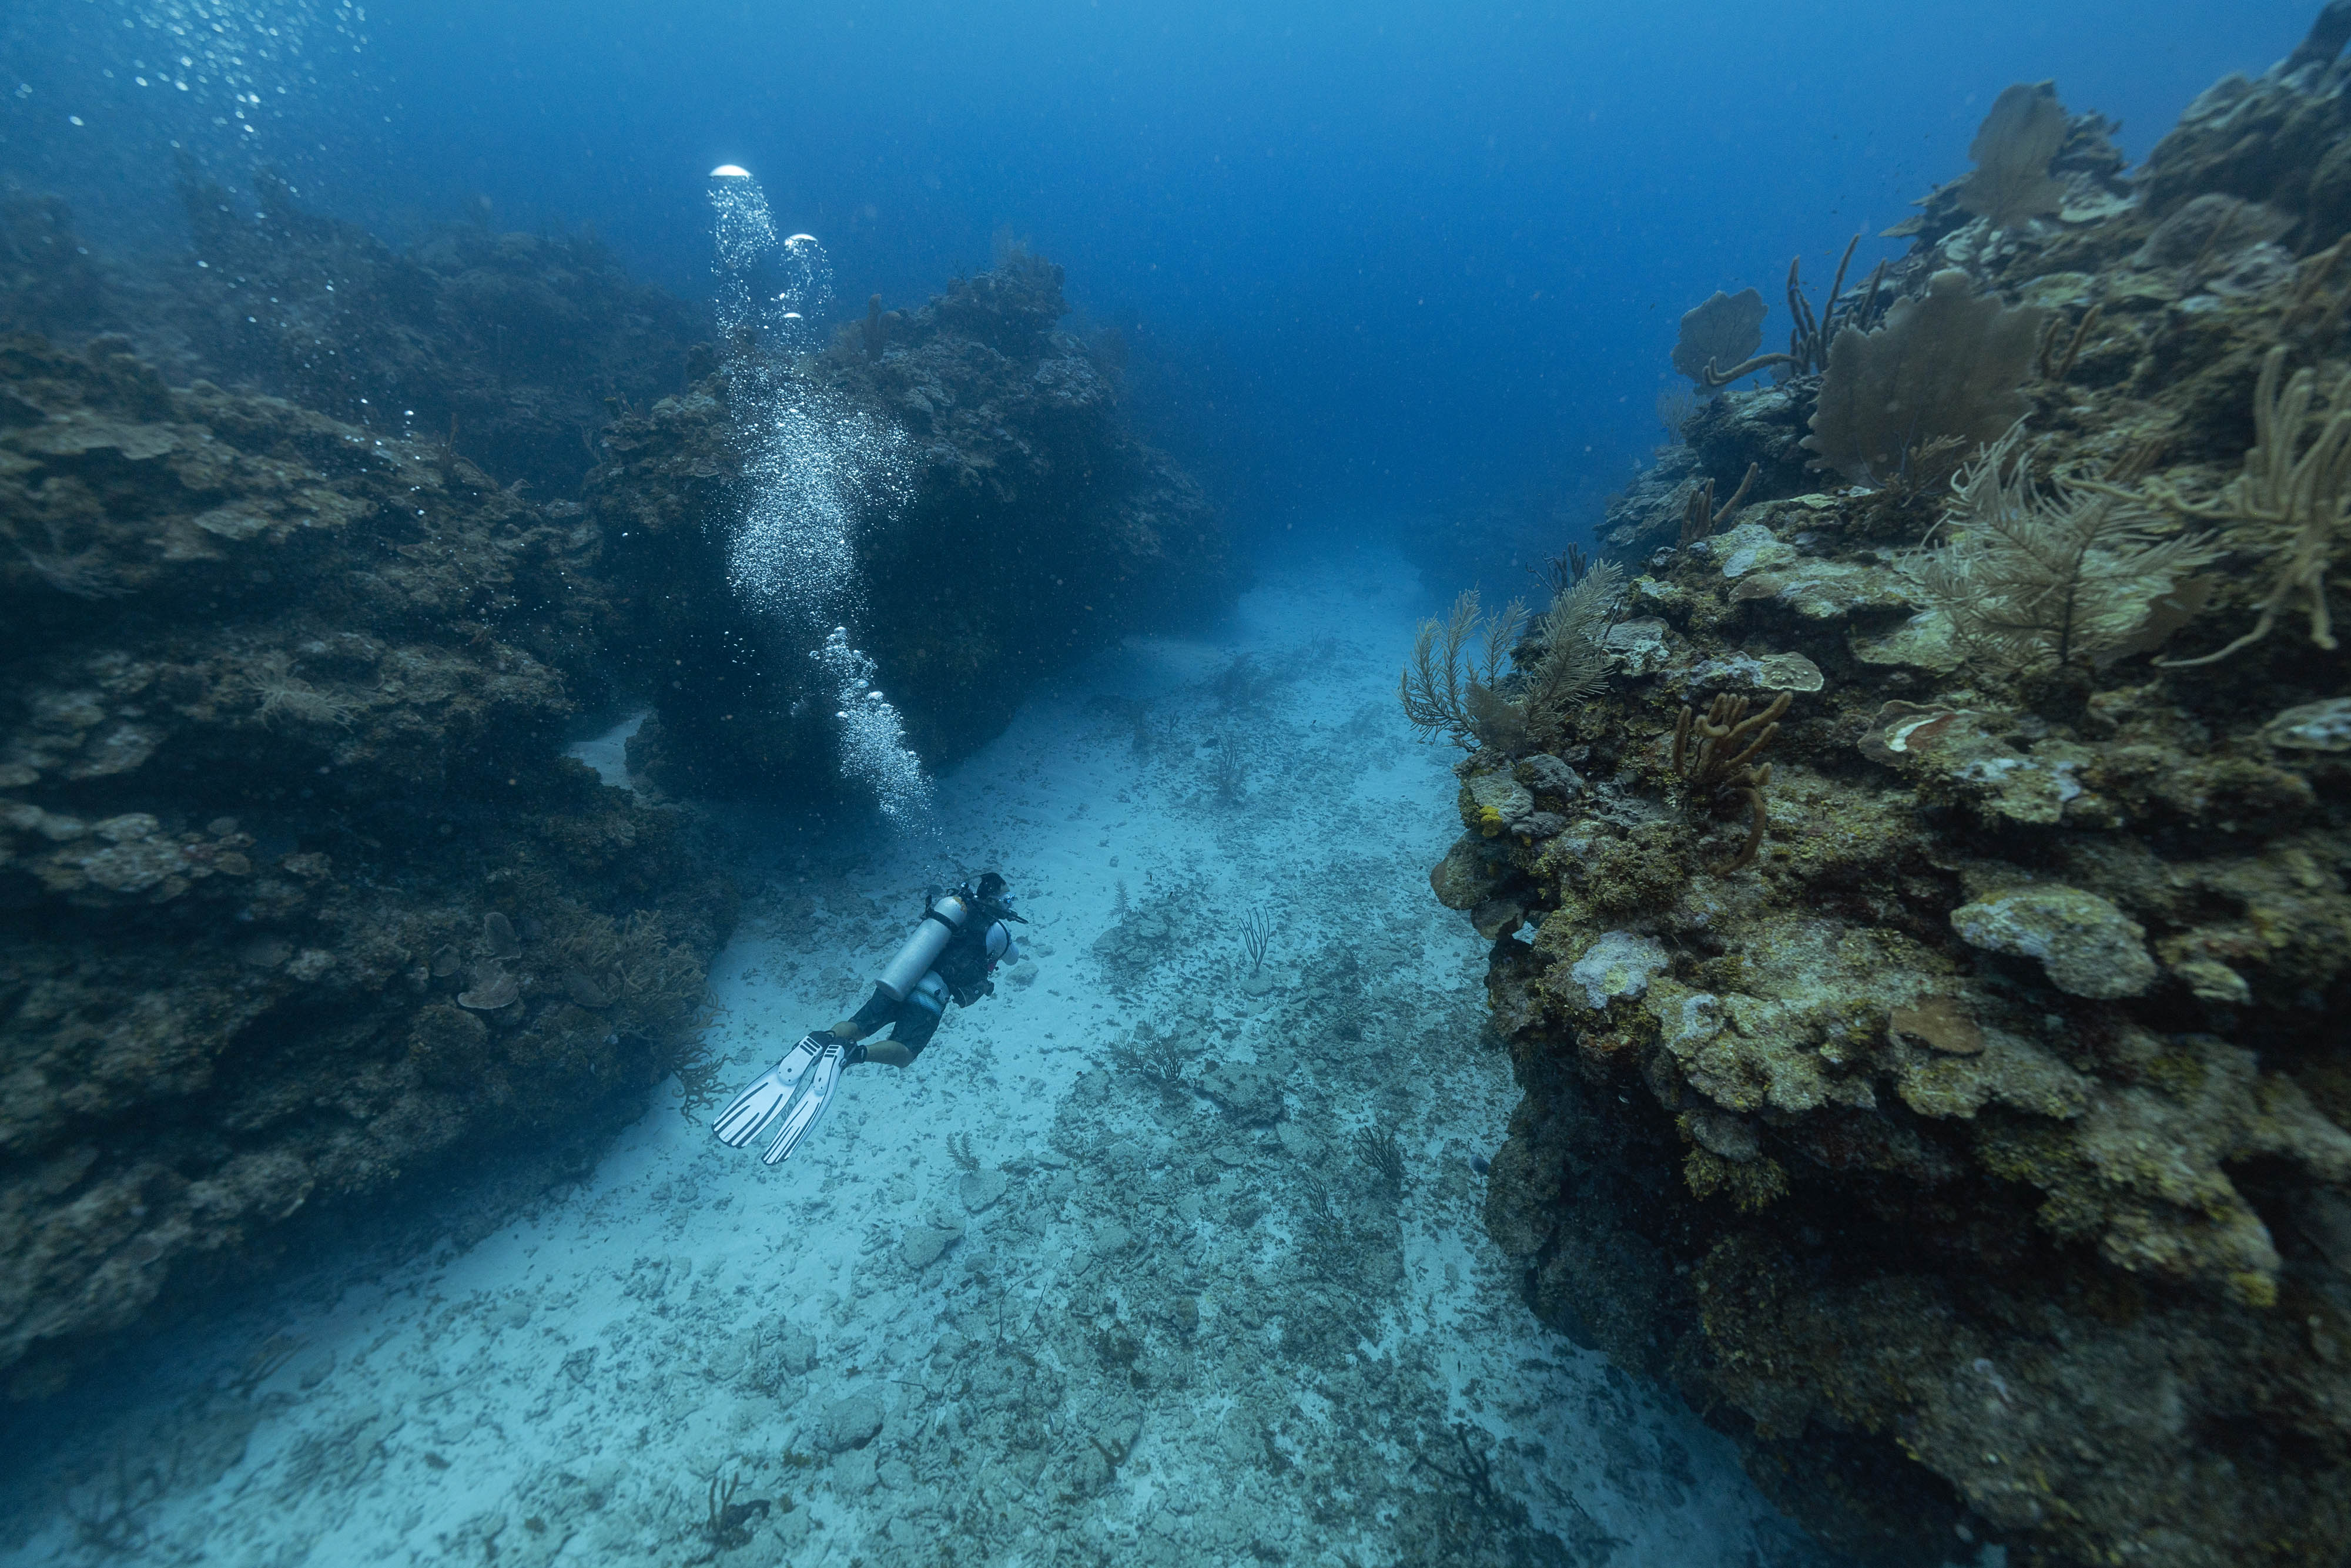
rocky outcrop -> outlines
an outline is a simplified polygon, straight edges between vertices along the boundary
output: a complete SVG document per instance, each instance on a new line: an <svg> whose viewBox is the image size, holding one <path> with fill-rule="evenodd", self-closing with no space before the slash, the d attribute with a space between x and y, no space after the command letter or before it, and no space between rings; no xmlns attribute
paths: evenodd
<svg viewBox="0 0 2351 1568"><path fill-rule="evenodd" d="M561 755L567 724L608 692L602 653L620 614L601 563L601 537L575 504L536 505L449 454L403 444L276 399L167 384L120 339L98 338L73 355L26 336L0 341L0 1373L17 1395L47 1391L166 1303L224 1276L252 1274L300 1220L397 1191L450 1160L521 1141L575 1158L642 1105L690 1037L706 961L732 921L732 894L680 811L653 809Z"/></svg>
<svg viewBox="0 0 2351 1568"><path fill-rule="evenodd" d="M2208 93L2123 194L2085 116L2050 168L2067 186L2059 212L1995 230L1944 199L1891 280L1910 293L1957 267L1981 294L2059 313L2024 392L2034 472L2105 486L2017 503L2046 525L2073 499L2127 508L2141 542L2210 529L2224 564L2181 585L2148 578L2095 658L2060 631L1972 643L1938 606L1916 553L1988 520L1910 464L1873 489L1801 471L1813 378L1722 399L1655 475L1616 504L1605 538L1630 576L1605 689L1552 736L1463 762L1462 836L1432 884L1492 938L1488 992L1526 1094L1494 1166L1487 1218L1545 1319L1627 1366L1668 1378L1741 1444L1759 1483L1823 1537L1874 1562L1931 1562L1989 1537L2027 1563L2215 1568L2244 1559L2346 1563L2351 1427L2351 785L2337 713L2351 662L2283 587L2288 532L2339 579L2351 540L2252 506L2243 472L2262 364L2278 344L2325 390L2347 372L2343 279L2306 177L2345 151L2344 66L2312 61ZM2179 254L2158 229L2207 194L2273 204L2295 222L2235 224ZM1736 485L1751 462L1761 478L1733 528L1675 549L1690 489ZM1528 780L1565 764L1584 785L1547 794ZM2293 607L2262 640L2245 636L2271 602ZM2273 438L2310 449L2320 418ZM1562 825L1523 831L1537 805Z"/></svg>
<svg viewBox="0 0 2351 1568"><path fill-rule="evenodd" d="M1236 575L1218 518L1188 476L1134 435L1122 413L1116 382L1058 321L1066 311L1059 267L1021 256L967 280L888 326L878 358L859 327L799 372L845 408L885 421L907 438L914 467L912 499L862 517L854 540L862 646L873 656L914 747L933 766L952 760L997 733L1038 676L1129 632L1172 625L1232 594ZM696 794L769 795L819 789L832 777L833 706L800 634L726 591L729 539L747 500L738 414L717 375L612 426L588 496L615 567L633 587L626 607L654 712L632 755L670 786Z"/></svg>
<svg viewBox="0 0 2351 1568"><path fill-rule="evenodd" d="M181 186L193 247L158 276L127 280L133 306L115 311L143 349L180 371L283 396L379 436L446 446L507 486L522 480L540 497L569 498L597 459L595 434L617 414L683 388L692 343L708 332L702 309L631 277L591 235L498 233L483 226L443 225L403 252L356 226L307 209L286 182L264 171L247 200L183 167Z"/></svg>

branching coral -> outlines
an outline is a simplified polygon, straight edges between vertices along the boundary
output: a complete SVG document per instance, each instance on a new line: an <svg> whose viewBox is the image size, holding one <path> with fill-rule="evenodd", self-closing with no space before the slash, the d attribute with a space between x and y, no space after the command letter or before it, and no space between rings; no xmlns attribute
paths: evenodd
<svg viewBox="0 0 2351 1568"><path fill-rule="evenodd" d="M2102 317L2104 305L2094 302L2083 315L2069 336L2064 333L2064 317L2053 314L2044 333L2035 365L2040 379L2056 385L2065 382ZM2061 338L2064 340L2063 348L2058 347Z"/></svg>
<svg viewBox="0 0 2351 1568"><path fill-rule="evenodd" d="M2289 301L2279 324L2280 336L2293 335L2314 344L2330 344L2342 326L2346 306L2351 306L2351 285L2334 291L2330 298L2328 287L2335 268L2351 241L2351 235L2346 235L2325 249L2306 257L2299 264Z"/></svg>
<svg viewBox="0 0 2351 1568"><path fill-rule="evenodd" d="M1458 595L1446 621L1425 620L1418 630L1412 661L1400 677L1399 695L1409 722L1427 739L1442 736L1467 749L1502 742L1521 725L1514 705L1498 690L1528 612L1523 602L1513 599L1497 617L1484 617L1478 593L1473 589Z"/></svg>
<svg viewBox="0 0 2351 1568"><path fill-rule="evenodd" d="M1677 550L1686 552L1691 544L1714 533L1741 505L1760 473L1760 464L1750 462L1741 483L1727 503L1718 508L1714 504L1714 481L1711 477L1692 493L1687 504L1677 546Z"/></svg>
<svg viewBox="0 0 2351 1568"><path fill-rule="evenodd" d="M1755 763L1776 737L1779 719L1790 707L1791 694L1782 690L1767 708L1750 716L1748 697L1726 694L1716 696L1702 718L1685 704L1680 712L1671 743L1671 771L1684 779L1687 797L1711 810L1726 800L1743 800L1750 810L1750 833L1740 848L1729 861L1710 869L1719 875L1735 872L1752 862L1760 850L1768 821L1764 795L1771 776L1771 765Z"/></svg>
<svg viewBox="0 0 2351 1568"><path fill-rule="evenodd" d="M752 1521L765 1517L772 1509L770 1500L754 1499L741 1503L734 1500L739 1487L740 1477L730 1476L722 1483L715 1473L707 1481L705 1536L711 1545L712 1552L695 1561L707 1561L718 1552L747 1545L752 1536Z"/></svg>
<svg viewBox="0 0 2351 1568"><path fill-rule="evenodd" d="M678 1109L682 1117L691 1122L698 1120L703 1112L718 1103L724 1083L720 1075L726 1063L713 1051L705 1040L698 1037L689 1042L672 1065L672 1072L677 1081Z"/></svg>
<svg viewBox="0 0 2351 1568"><path fill-rule="evenodd" d="M1213 754L1208 760L1207 769L1217 803L1229 807L1239 804L1244 797L1249 773L1248 758L1238 730L1228 730L1215 738Z"/></svg>
<svg viewBox="0 0 2351 1568"><path fill-rule="evenodd" d="M671 942L660 917L640 910L620 924L600 914L583 913L568 918L577 923L550 941L545 963L549 971L560 976L567 994L581 1008L619 1008L613 1025L665 1041L695 1025L697 1007L707 995L705 972L689 947Z"/></svg>
<svg viewBox="0 0 2351 1568"><path fill-rule="evenodd" d="M2196 197L2159 223L2134 257L2141 268L2174 268L2183 295L2196 293L2215 272L2227 272L2232 255L2254 245L2281 238L2294 228L2294 219L2262 204L2212 192Z"/></svg>
<svg viewBox="0 0 2351 1568"><path fill-rule="evenodd" d="M1188 1061L1180 1046L1169 1036L1159 1035L1133 1045L1113 1046L1110 1054L1123 1073L1131 1078L1149 1084L1172 1103L1188 1099L1194 1086L1184 1072Z"/></svg>
<svg viewBox="0 0 2351 1568"><path fill-rule="evenodd" d="M1928 607L1948 615L1959 645L1979 662L2010 673L2108 661L2133 650L2157 605L2188 572L2220 554L2204 535L2161 538L2150 531L2153 519L2134 501L2109 488L2078 489L2060 486L2044 495L2032 476L2021 421L1956 476L1951 520L1959 526L1949 544L1912 553L1902 568Z"/></svg>
<svg viewBox="0 0 2351 1568"><path fill-rule="evenodd" d="M2351 534L2351 377L2335 383L2309 445L2296 455L2317 389L2316 374L2305 367L2279 387L2288 350L2282 345L2271 349L2263 361L2254 397L2255 442L2243 457L2243 472L2209 503L2189 502L2167 482L2156 481L2153 498L2183 516L2231 525L2226 543L2273 558L2274 574L2252 630L2213 653L2193 659L2164 661L2166 667L2192 667L2218 663L2267 637L2280 617L2299 604L2307 610L2311 641L2325 651L2337 647L2326 599L2326 574Z"/></svg>
<svg viewBox="0 0 2351 1568"><path fill-rule="evenodd" d="M1406 1168L1401 1145L1392 1131L1383 1128L1364 1128L1357 1131L1351 1140L1351 1146L1359 1160L1374 1172L1383 1185L1391 1189L1401 1189Z"/></svg>
<svg viewBox="0 0 2351 1568"><path fill-rule="evenodd" d="M1724 387L1762 369L1784 365L1789 375L1807 375L1825 370L1834 339L1847 327L1867 331L1878 316L1886 270L1883 262L1873 272L1859 298L1839 311L1838 304L1848 267L1861 236L1857 235L1848 244L1836 270L1823 309L1816 313L1802 292L1800 272L1801 257L1792 258L1787 282L1788 308L1793 324L1788 352L1755 356L1724 370L1708 361L1696 379L1709 390Z"/></svg>

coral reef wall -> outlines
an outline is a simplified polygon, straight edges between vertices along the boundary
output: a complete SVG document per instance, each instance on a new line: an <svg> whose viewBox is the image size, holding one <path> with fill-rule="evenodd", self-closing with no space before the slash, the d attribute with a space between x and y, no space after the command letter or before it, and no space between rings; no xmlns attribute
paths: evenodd
<svg viewBox="0 0 2351 1568"><path fill-rule="evenodd" d="M2316 38L2275 72L2211 89L2133 175L2089 114L2009 183L2056 187L1993 227L1955 183L1924 202L1912 252L1871 291L1952 300L1949 334L1917 351L1958 360L1967 333L2038 326L2040 352L1985 400L2019 399L2023 427L1995 447L1915 428L1876 446L1865 483L1809 468L1821 375L1719 397L1613 509L1602 539L1623 578L1595 695L1543 712L1537 680L1574 625L1556 615L1529 630L1498 685L1461 687L1463 836L1431 881L1492 940L1488 991L1526 1093L1493 1168L1487 1218L1545 1319L1628 1367L1669 1379L1740 1445L1762 1486L1827 1540L1872 1562L1931 1563L1999 1539L2019 1563L2184 1568L2351 1562L2351 666L2326 613L2350 559L2345 170L2351 168L2351 72ZM1752 467L1757 480L1737 513L1714 507Z"/></svg>
<svg viewBox="0 0 2351 1568"><path fill-rule="evenodd" d="M519 1146L573 1159L632 1114L690 1040L706 961L732 922L732 893L680 811L653 808L561 755L566 722L608 692L602 653L621 617L601 561L601 536L576 503L536 504L442 450L402 444L275 398L168 384L123 339L98 336L71 354L24 334L0 340L0 1374L16 1395L46 1393L176 1297L265 1262L298 1218L385 1193L457 1155Z"/></svg>
<svg viewBox="0 0 2351 1568"><path fill-rule="evenodd" d="M708 331L702 308L631 278L591 233L502 233L474 225L443 225L403 251L353 225L305 208L294 189L266 170L254 176L250 196L236 194L183 162L179 176L189 247L161 256L125 260L95 254L75 234L70 210L54 195L0 199L0 329L36 331L67 344L99 330L121 333L175 385L199 378L287 398L377 435L445 445L507 486L521 482L540 497L571 497L598 458L595 435L614 416L684 387L693 342Z"/></svg>
<svg viewBox="0 0 2351 1568"><path fill-rule="evenodd" d="M910 440L916 467L912 502L864 522L854 543L866 616L859 633L919 753L936 767L993 736L1039 674L1137 628L1167 625L1228 598L1237 579L1219 520L1196 485L1165 456L1137 439L1123 418L1115 373L1063 330L1062 269L1037 257L1017 255L915 309L849 329L799 371L852 408L887 421ZM831 699L796 634L726 593L727 541L746 503L737 424L721 378L711 373L684 393L617 422L603 438L610 460L591 476L588 496L615 566L632 586L627 612L655 712L631 754L654 777L697 794L758 795L817 788L831 775Z"/></svg>
<svg viewBox="0 0 2351 1568"><path fill-rule="evenodd" d="M181 182L194 248L177 263L164 297L177 306L164 319L208 375L244 382L383 435L409 434L449 444L506 486L525 480L541 496L570 496L597 457L594 436L614 414L683 386L691 343L706 330L700 308L630 277L591 235L496 233L484 226L443 225L406 252L395 252L362 229L305 210L284 182L266 172L255 177L250 204L188 170Z"/></svg>

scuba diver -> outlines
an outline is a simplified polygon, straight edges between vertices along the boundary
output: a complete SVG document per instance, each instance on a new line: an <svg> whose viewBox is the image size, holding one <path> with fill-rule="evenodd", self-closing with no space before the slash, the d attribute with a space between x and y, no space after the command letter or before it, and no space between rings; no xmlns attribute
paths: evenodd
<svg viewBox="0 0 2351 1568"><path fill-rule="evenodd" d="M1012 899L1003 876L992 871L951 892L929 889L924 918L882 973L870 998L853 1016L803 1037L784 1058L736 1099L713 1123L714 1134L728 1146L742 1147L776 1127L762 1161L776 1166L789 1157L828 1110L843 1069L864 1061L901 1067L911 1065L936 1031L948 999L967 1008L995 990L989 977L998 963L1018 958L1008 923L1027 923L1011 909ZM886 1025L892 1026L889 1039L867 1040Z"/></svg>

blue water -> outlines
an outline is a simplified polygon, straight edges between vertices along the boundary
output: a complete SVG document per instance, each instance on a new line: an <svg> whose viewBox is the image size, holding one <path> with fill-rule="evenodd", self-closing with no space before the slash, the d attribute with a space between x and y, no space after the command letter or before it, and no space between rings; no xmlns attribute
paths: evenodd
<svg viewBox="0 0 2351 1568"><path fill-rule="evenodd" d="M2067 104L2118 118L2136 157L2220 74L2265 69L2308 26L2306 0L1985 1L1929 10L1823 1L1695 5L913 4L831 5L537 1L335 6L318 0L14 0L0 21L0 165L9 182L74 196L94 238L173 242L167 141L179 140L225 173L266 158L320 205L394 235L486 211L499 227L591 224L634 269L686 294L708 287L703 174L722 161L751 167L789 220L826 241L847 302L920 300L950 274L986 266L999 228L1066 266L1081 309L1127 332L1154 371L1169 444L1246 501L1244 528L1432 509L1540 482L1583 494L1617 484L1656 439L1651 409L1679 313L1715 288L1759 285L1774 302L1791 255L1825 272L1848 237L1889 227L1932 185L1965 171L1965 148L1991 96L2012 80L2054 78ZM207 37L212 9L308 35L305 64L274 67L245 134L203 90L133 86L131 59L166 56L147 20L177 16Z"/></svg>

